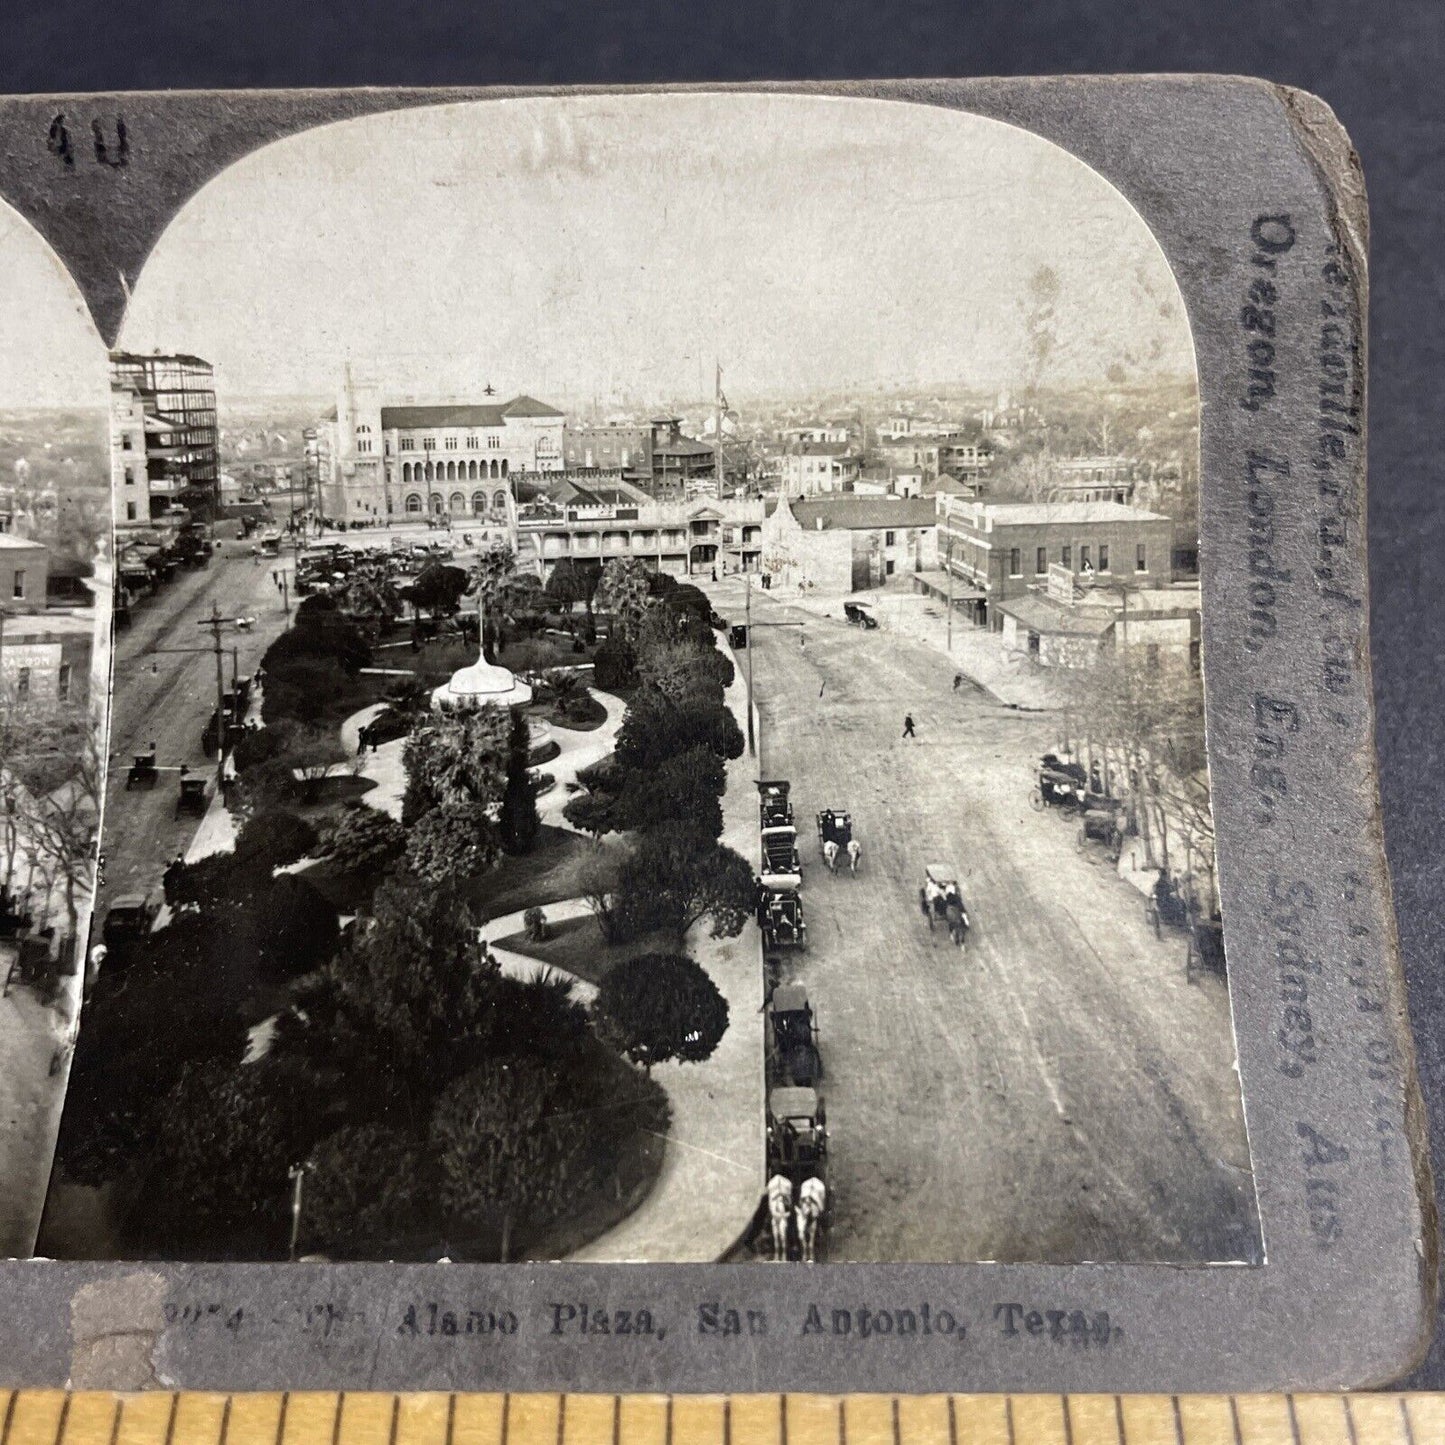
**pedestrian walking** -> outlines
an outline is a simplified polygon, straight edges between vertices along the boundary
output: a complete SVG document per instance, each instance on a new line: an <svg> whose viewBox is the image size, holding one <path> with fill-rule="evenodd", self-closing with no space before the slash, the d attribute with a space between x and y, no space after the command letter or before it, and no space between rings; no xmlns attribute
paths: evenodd
<svg viewBox="0 0 1445 1445"><path fill-rule="evenodd" d="M905 716L902 737L906 739L916 737L914 721L911 714Z"/></svg>
<svg viewBox="0 0 1445 1445"><path fill-rule="evenodd" d="M714 584L718 581L718 576L716 567L714 566L711 570L711 579Z"/></svg>
<svg viewBox="0 0 1445 1445"><path fill-rule="evenodd" d="M960 688L963 678L962 673L956 673L953 678L953 691L957 692Z"/></svg>

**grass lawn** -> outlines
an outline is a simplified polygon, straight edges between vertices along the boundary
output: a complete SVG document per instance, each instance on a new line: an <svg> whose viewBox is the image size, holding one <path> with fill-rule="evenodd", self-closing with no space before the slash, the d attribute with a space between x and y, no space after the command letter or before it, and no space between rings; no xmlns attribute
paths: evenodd
<svg viewBox="0 0 1445 1445"><path fill-rule="evenodd" d="M468 883L463 894L467 902L484 910L486 916L494 918L535 905L542 906L581 895L585 867L598 856L607 856L609 845L605 840L599 849L571 830L544 825L538 835L537 845L529 855L505 855L494 869Z"/></svg>
<svg viewBox="0 0 1445 1445"><path fill-rule="evenodd" d="M590 694L585 694L567 711L547 704L532 710L557 728L579 732L594 731L606 721L606 708Z"/></svg>
<svg viewBox="0 0 1445 1445"><path fill-rule="evenodd" d="M540 942L529 940L524 930L496 941L498 946L542 963L555 966L594 984L599 984L614 965L647 952L677 952L677 939L668 933L651 934L624 944L609 944L604 939L596 919L589 915L549 924L550 937Z"/></svg>

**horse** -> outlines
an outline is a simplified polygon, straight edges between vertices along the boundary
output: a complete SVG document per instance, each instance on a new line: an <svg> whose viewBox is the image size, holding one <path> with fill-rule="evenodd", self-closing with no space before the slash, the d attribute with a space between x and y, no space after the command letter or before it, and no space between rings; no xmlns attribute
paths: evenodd
<svg viewBox="0 0 1445 1445"><path fill-rule="evenodd" d="M830 873L836 873L839 851L839 846L836 840L829 838L823 844L822 853L823 859Z"/></svg>
<svg viewBox="0 0 1445 1445"><path fill-rule="evenodd" d="M767 1181L766 1190L773 1249L774 1261L781 1261L787 1258L789 1216L792 1212L793 1186L791 1181L786 1175L776 1174Z"/></svg>
<svg viewBox="0 0 1445 1445"><path fill-rule="evenodd" d="M965 948L969 924L967 914L960 896L955 893L948 896L945 905L945 911L950 938L961 950Z"/></svg>
<svg viewBox="0 0 1445 1445"><path fill-rule="evenodd" d="M800 1183L798 1203L795 1211L797 1231L801 1247L803 1263L814 1264L818 1226L826 1205L826 1188L821 1178L809 1177Z"/></svg>
<svg viewBox="0 0 1445 1445"><path fill-rule="evenodd" d="M861 846L857 839L850 839L847 845L847 856L851 874L856 876L861 859Z"/></svg>

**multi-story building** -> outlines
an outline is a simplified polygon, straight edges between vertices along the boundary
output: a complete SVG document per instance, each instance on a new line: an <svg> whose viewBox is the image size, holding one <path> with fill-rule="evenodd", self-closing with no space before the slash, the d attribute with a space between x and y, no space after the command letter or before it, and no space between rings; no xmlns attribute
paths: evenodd
<svg viewBox="0 0 1445 1445"><path fill-rule="evenodd" d="M860 459L851 453L847 442L801 442L795 444L779 458L779 481L782 494L792 497L806 497L826 493L844 492L860 474Z"/></svg>
<svg viewBox="0 0 1445 1445"><path fill-rule="evenodd" d="M762 569L772 577L774 586L817 588L836 595L880 586L892 578L936 566L937 514L932 498L842 496L789 501L785 495L773 506L762 529Z"/></svg>
<svg viewBox="0 0 1445 1445"><path fill-rule="evenodd" d="M1117 456L1084 456L1058 459L1053 464L1054 478L1049 488L1048 501L1111 501L1124 504L1132 504L1140 469L1138 463L1126 457Z"/></svg>
<svg viewBox="0 0 1445 1445"><path fill-rule="evenodd" d="M949 475L960 481L977 480L986 474L992 460L991 450L974 439L952 434L940 436L927 434L919 434L880 440L879 452L884 464L898 471L917 471L922 473L925 481L930 482L942 475Z"/></svg>
<svg viewBox="0 0 1445 1445"><path fill-rule="evenodd" d="M779 434L786 447L801 443L828 444L847 444L850 439L850 427L844 420L789 426Z"/></svg>
<svg viewBox="0 0 1445 1445"><path fill-rule="evenodd" d="M663 499L679 500L686 497L691 483L704 478L718 482L714 446L682 434L680 417L654 418L650 424L651 483L650 488L654 496Z"/></svg>
<svg viewBox="0 0 1445 1445"><path fill-rule="evenodd" d="M1098 587L1159 588L1172 582L1173 523L1170 517L1114 502L1013 503L982 501L940 493L936 496L939 530L938 551L944 565L965 588L963 599L977 622L999 631L1004 623L998 606L1045 584L1054 564Z"/></svg>
<svg viewBox="0 0 1445 1445"><path fill-rule="evenodd" d="M645 423L616 423L583 422L570 420L565 423L563 439L563 459L568 470L619 469L647 473L651 471L651 428Z"/></svg>
<svg viewBox="0 0 1445 1445"><path fill-rule="evenodd" d="M386 405L377 392L347 382L338 398L337 409L318 426L317 465L320 472L319 509L325 517L347 522L383 522L392 517L443 517L500 523L510 518L514 509L509 481L513 474L559 472L563 469L564 413L525 394L499 404Z"/></svg>
<svg viewBox="0 0 1445 1445"><path fill-rule="evenodd" d="M665 502L627 495L634 489L602 490L597 500L583 501L587 493L573 486L573 499L563 502L537 501L518 516L518 564L545 580L564 557L579 565L599 567L614 558L635 558L658 570L679 576L738 569L751 557L755 563L764 516L762 501L738 499Z"/></svg>
<svg viewBox="0 0 1445 1445"><path fill-rule="evenodd" d="M112 353L110 366L112 415L112 491L117 522L145 525L174 506L183 506L201 520L214 520L220 508L217 418L212 365L194 356Z"/></svg>

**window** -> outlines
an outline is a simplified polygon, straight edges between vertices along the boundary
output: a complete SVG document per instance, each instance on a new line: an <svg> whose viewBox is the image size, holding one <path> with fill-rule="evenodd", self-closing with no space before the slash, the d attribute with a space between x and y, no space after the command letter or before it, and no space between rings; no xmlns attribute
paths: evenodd
<svg viewBox="0 0 1445 1445"><path fill-rule="evenodd" d="M500 447L500 439L499 435L488 435L487 442L488 448L492 449L496 449Z"/></svg>
<svg viewBox="0 0 1445 1445"><path fill-rule="evenodd" d="M1087 544L1082 544L1079 549L1080 553L1080 571L1091 571L1092 569L1090 546Z"/></svg>
<svg viewBox="0 0 1445 1445"><path fill-rule="evenodd" d="M1148 568L1147 565L1146 544L1139 542L1136 546L1136 560L1135 562L1136 572L1147 572Z"/></svg>
<svg viewBox="0 0 1445 1445"><path fill-rule="evenodd" d="M468 436L466 439L466 447L469 451L478 449L478 440L476 436Z"/></svg>
<svg viewBox="0 0 1445 1445"><path fill-rule="evenodd" d="M133 436L128 432L122 434L122 450L128 452L133 450Z"/></svg>
<svg viewBox="0 0 1445 1445"><path fill-rule="evenodd" d="M459 440L455 435L450 435L445 438L445 449L450 450L458 450Z"/></svg>
<svg viewBox="0 0 1445 1445"><path fill-rule="evenodd" d="M1071 545L1065 545L1061 547L1061 564L1067 568L1072 568L1072 549Z"/></svg>
<svg viewBox="0 0 1445 1445"><path fill-rule="evenodd" d="M405 500L405 511L409 514L415 514L420 513L423 509L422 499L420 495L413 493L407 496Z"/></svg>
<svg viewBox="0 0 1445 1445"><path fill-rule="evenodd" d="M126 504L126 521L137 521L137 510L135 501L128 501Z"/></svg>
<svg viewBox="0 0 1445 1445"><path fill-rule="evenodd" d="M1011 548L1009 554L1009 576L1014 577L1022 575L1021 548Z"/></svg>
<svg viewBox="0 0 1445 1445"><path fill-rule="evenodd" d="M896 565L895 561L890 559L885 561L885 575L890 576L894 575Z"/></svg>
<svg viewBox="0 0 1445 1445"><path fill-rule="evenodd" d="M885 546L891 546L895 545L896 535L894 531L885 531Z"/></svg>
<svg viewBox="0 0 1445 1445"><path fill-rule="evenodd" d="M1099 561L1098 564L1098 570L1102 572L1109 572L1109 546L1106 544L1100 544L1098 550Z"/></svg>
<svg viewBox="0 0 1445 1445"><path fill-rule="evenodd" d="M60 665L57 687L58 701L64 701L68 700L70 692L72 672L72 666L68 662Z"/></svg>
<svg viewBox="0 0 1445 1445"><path fill-rule="evenodd" d="M25 585L26 573L22 568L14 572L13 595L16 598L24 598L26 594L25 591Z"/></svg>
<svg viewBox="0 0 1445 1445"><path fill-rule="evenodd" d="M434 436L428 436L423 438L423 448L426 452L435 450L435 446L436 440Z"/></svg>
<svg viewBox="0 0 1445 1445"><path fill-rule="evenodd" d="M415 449L415 438L408 436L404 436L399 439L399 449L402 451L411 451Z"/></svg>
<svg viewBox="0 0 1445 1445"><path fill-rule="evenodd" d="M1036 561L1035 572L1039 575L1046 574L1048 569L1047 556L1047 549L1039 546L1036 550Z"/></svg>
<svg viewBox="0 0 1445 1445"><path fill-rule="evenodd" d="M18 669L17 678L17 698L21 700L28 698L30 690L31 668L27 666L23 666Z"/></svg>

